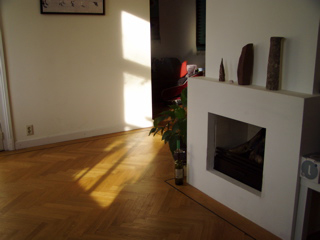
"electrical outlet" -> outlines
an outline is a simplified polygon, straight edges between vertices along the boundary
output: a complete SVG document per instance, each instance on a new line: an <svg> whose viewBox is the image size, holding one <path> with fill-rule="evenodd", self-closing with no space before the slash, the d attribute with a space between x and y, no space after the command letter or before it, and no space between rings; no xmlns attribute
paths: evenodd
<svg viewBox="0 0 320 240"><path fill-rule="evenodd" d="M34 134L34 129L33 125L27 125L26 128L27 136L35 135Z"/></svg>

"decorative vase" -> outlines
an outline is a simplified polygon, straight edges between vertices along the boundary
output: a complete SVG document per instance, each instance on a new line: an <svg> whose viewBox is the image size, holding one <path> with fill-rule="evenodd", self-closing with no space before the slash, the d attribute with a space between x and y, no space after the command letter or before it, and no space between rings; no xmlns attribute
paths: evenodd
<svg viewBox="0 0 320 240"><path fill-rule="evenodd" d="M267 75L267 79L266 88L269 90L279 90L280 84L280 76L281 56L282 41L284 38L282 37L271 37L270 40L270 46L268 62Z"/></svg>
<svg viewBox="0 0 320 240"><path fill-rule="evenodd" d="M253 44L252 43L245 45L242 49L242 51L239 60L237 72L238 80L238 84L241 85L250 85L251 83L253 71L253 61L254 59Z"/></svg>
<svg viewBox="0 0 320 240"><path fill-rule="evenodd" d="M223 58L221 61L219 73L219 80L220 82L224 82L225 80L225 72L223 62Z"/></svg>

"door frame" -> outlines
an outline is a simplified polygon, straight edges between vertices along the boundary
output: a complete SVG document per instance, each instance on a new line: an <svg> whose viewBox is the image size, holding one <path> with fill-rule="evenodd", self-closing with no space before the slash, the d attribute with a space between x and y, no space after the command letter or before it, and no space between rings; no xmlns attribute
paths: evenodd
<svg viewBox="0 0 320 240"><path fill-rule="evenodd" d="M0 115L2 115L2 118L0 118L1 126L3 133L4 137L3 141L4 145L4 150L15 150L14 143L13 131L10 107L10 105L8 87L6 74L5 61L4 54L3 41L1 27L0 30L0 100L1 98L0 105Z"/></svg>

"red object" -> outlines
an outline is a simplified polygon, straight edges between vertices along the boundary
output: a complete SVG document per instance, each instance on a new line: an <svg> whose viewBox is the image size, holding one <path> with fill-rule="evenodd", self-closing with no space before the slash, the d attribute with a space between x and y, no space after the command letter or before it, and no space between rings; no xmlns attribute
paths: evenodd
<svg viewBox="0 0 320 240"><path fill-rule="evenodd" d="M184 61L181 65L180 74L180 78L184 77L188 72L187 69L187 61Z"/></svg>
<svg viewBox="0 0 320 240"><path fill-rule="evenodd" d="M167 101L171 101L180 99L180 97L182 90L188 86L188 79L186 79L186 81L181 85L176 86L164 89L161 94L163 100ZM183 69L186 69L186 65L187 63L188 62L184 61L181 66L181 76L183 73ZM192 76L193 77L203 76L204 75L203 72L199 72ZM182 76L184 76L188 73L187 72L186 70L186 74ZM185 63L185 68L184 66Z"/></svg>
<svg viewBox="0 0 320 240"><path fill-rule="evenodd" d="M180 97L182 90L188 86L188 83L186 78L186 81L181 85L176 86L164 89L161 94L162 98L162 99L167 101L170 100L170 101L180 99ZM188 73L187 68L187 61L185 61L181 63L180 72L180 79L185 77L187 74Z"/></svg>

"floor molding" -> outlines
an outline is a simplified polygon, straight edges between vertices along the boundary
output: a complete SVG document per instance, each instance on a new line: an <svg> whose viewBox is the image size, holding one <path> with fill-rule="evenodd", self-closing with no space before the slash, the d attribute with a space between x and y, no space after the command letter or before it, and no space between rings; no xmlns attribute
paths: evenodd
<svg viewBox="0 0 320 240"><path fill-rule="evenodd" d="M146 135L150 130L150 128L142 128L144 129L139 129L114 133L107 134L90 137L72 140L65 141L54 143L48 144L32 147L25 148L11 151L6 151L0 152L0 156L4 156L28 152L41 150L58 147L75 144L91 141L107 138L111 138L116 136L120 136L129 134L133 134L139 132L146 132Z"/></svg>
<svg viewBox="0 0 320 240"><path fill-rule="evenodd" d="M242 216L236 212L228 208L205 194L187 183L183 183L185 184L180 186L174 184L174 178L164 181L169 185L189 198L201 206L217 216L227 222L234 227L238 229L250 237L254 239L265 240L280 240L280 238Z"/></svg>

